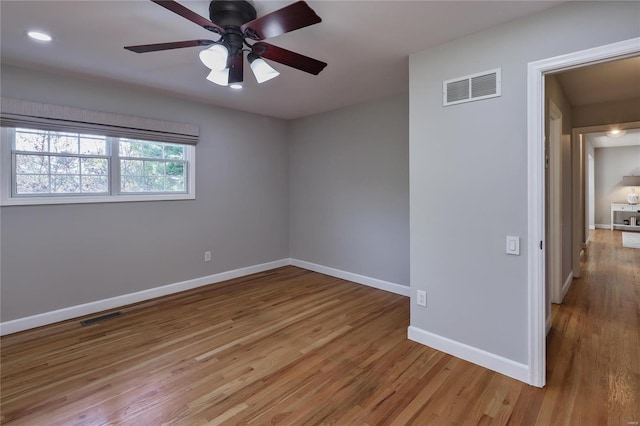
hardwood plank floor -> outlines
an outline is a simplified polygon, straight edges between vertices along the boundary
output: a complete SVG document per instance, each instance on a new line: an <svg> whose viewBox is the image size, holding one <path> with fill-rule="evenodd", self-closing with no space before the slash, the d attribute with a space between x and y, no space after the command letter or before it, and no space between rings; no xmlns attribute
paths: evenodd
<svg viewBox="0 0 640 426"><path fill-rule="evenodd" d="M410 341L406 339L410 299L293 267L287 267L123 308L123 316L82 328L76 320L2 337L0 422L13 425L87 425L110 424L144 425L255 424L309 425L316 424L359 425L406 424L429 425L628 425L640 419L640 250L621 247L621 232L598 230L594 235L583 264L583 277L575 281L562 306L554 306L552 331L548 337L547 387L538 389Z"/></svg>

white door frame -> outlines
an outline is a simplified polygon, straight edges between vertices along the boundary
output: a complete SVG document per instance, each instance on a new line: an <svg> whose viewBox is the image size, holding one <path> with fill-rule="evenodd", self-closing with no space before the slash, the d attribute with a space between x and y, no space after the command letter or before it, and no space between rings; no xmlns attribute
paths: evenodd
<svg viewBox="0 0 640 426"><path fill-rule="evenodd" d="M545 305L545 261L544 250L540 247L543 243L545 227L544 216L545 207L544 196L544 119L545 115L544 104L544 74L555 71L565 70L599 62L604 62L628 56L637 56L640 52L640 37L620 42L528 63L527 127L528 143L528 237L527 241L528 263L528 308L529 384L540 387L544 386L546 378Z"/></svg>

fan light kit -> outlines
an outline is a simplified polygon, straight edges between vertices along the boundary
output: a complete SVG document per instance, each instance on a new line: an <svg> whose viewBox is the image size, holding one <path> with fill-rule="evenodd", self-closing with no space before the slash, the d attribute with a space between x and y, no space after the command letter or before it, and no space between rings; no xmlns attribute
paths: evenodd
<svg viewBox="0 0 640 426"><path fill-rule="evenodd" d="M326 67L326 63L261 41L273 37L321 22L321 18L302 0L258 18L254 6L247 0L212 0L209 7L210 21L173 0L150 0L155 3L219 36L217 40L202 39L132 46L126 46L125 49L138 53L143 53L190 47L208 47L199 53L200 60L211 71L206 78L213 83L235 89L242 89L244 57L245 51L252 71L258 83L262 83L277 77L280 73L269 65L264 59L270 60L317 76Z"/></svg>

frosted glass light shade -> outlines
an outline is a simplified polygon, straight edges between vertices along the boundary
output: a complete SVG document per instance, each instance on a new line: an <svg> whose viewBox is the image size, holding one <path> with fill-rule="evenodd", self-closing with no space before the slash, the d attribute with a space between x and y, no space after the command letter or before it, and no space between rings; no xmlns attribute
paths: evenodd
<svg viewBox="0 0 640 426"><path fill-rule="evenodd" d="M251 60L250 66L258 83L262 83L278 76L280 73L274 69L269 65L261 58Z"/></svg>
<svg viewBox="0 0 640 426"><path fill-rule="evenodd" d="M215 44L209 48L202 51L199 54L200 59L203 64L213 71L219 71L224 70L227 66L228 51L226 47L220 44Z"/></svg>
<svg viewBox="0 0 640 426"><path fill-rule="evenodd" d="M213 70L212 70L207 77L207 81L208 80L216 84L223 86L228 86L229 70L228 68L225 69L217 71Z"/></svg>

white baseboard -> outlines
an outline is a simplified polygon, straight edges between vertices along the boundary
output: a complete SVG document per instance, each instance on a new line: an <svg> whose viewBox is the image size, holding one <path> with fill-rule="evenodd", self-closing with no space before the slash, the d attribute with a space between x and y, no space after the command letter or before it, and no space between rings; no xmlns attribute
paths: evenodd
<svg viewBox="0 0 640 426"><path fill-rule="evenodd" d="M460 342L455 341L447 338L421 329L413 326L408 327L408 338L414 341L425 345L454 356L515 379L527 383L531 385L530 368L526 365Z"/></svg>
<svg viewBox="0 0 640 426"><path fill-rule="evenodd" d="M343 279L368 286L405 296L410 296L410 287L373 278L333 268L320 265L298 259L290 258L290 264L298 267L331 276Z"/></svg>
<svg viewBox="0 0 640 426"><path fill-rule="evenodd" d="M610 229L611 227L611 225L607 224L595 224L595 228L598 229Z"/></svg>
<svg viewBox="0 0 640 426"><path fill-rule="evenodd" d="M591 230L595 230L596 228L596 226L594 225L589 225L589 229Z"/></svg>
<svg viewBox="0 0 640 426"><path fill-rule="evenodd" d="M571 286L574 276L573 271L570 271L570 272L565 281L562 287L561 292L562 296L560 297L563 299Z"/></svg>
<svg viewBox="0 0 640 426"><path fill-rule="evenodd" d="M284 266L291 265L347 280L379 289L406 296L410 295L410 287L323 266L300 260L287 258L271 262L246 267L154 288L101 300L73 306L0 323L0 335L5 335L99 312L120 307L180 292L203 286L217 283Z"/></svg>
<svg viewBox="0 0 640 426"><path fill-rule="evenodd" d="M167 295L252 274L280 267L290 265L290 259L282 259L275 261L246 267L207 276L123 295L39 314L0 323L0 335L5 335L66 320L83 316Z"/></svg>

